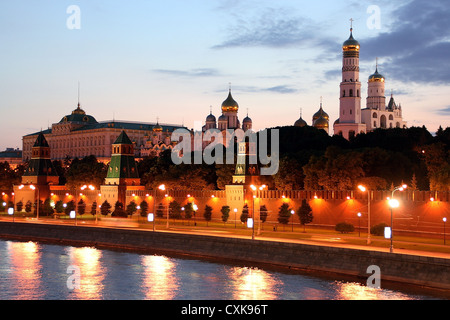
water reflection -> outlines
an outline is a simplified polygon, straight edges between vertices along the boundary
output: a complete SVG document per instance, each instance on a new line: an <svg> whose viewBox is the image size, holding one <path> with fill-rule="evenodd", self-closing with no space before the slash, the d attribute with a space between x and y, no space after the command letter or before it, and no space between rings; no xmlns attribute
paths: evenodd
<svg viewBox="0 0 450 320"><path fill-rule="evenodd" d="M375 288L371 288L363 285L359 283L352 283L336 282L336 290L339 295L335 299L348 300L407 300L411 299L408 296L401 293L388 290L384 290Z"/></svg>
<svg viewBox="0 0 450 320"><path fill-rule="evenodd" d="M277 298L279 294L276 288L283 284L273 276L263 270L252 268L233 267L228 273L233 285L232 291L233 295L232 300L273 300Z"/></svg>
<svg viewBox="0 0 450 320"><path fill-rule="evenodd" d="M14 293L8 298L21 300L28 299L38 299L42 297L42 291L37 289L41 286L41 273L42 267L40 261L41 255L38 244L33 242L21 243L23 242L15 242L7 241L7 250L10 258L9 261L9 268L11 276L11 287L14 288Z"/></svg>
<svg viewBox="0 0 450 320"><path fill-rule="evenodd" d="M164 256L141 256L141 262L145 269L145 273L143 287L145 298L151 300L170 300L174 298L178 289L178 283L175 272L176 266L172 260Z"/></svg>
<svg viewBox="0 0 450 320"><path fill-rule="evenodd" d="M80 289L74 289L72 293L75 299L88 300L97 300L102 298L104 287L103 282L105 275L105 267L99 262L102 255L101 251L97 249L88 247L80 248L68 247L67 252L70 257L70 265L80 268Z"/></svg>

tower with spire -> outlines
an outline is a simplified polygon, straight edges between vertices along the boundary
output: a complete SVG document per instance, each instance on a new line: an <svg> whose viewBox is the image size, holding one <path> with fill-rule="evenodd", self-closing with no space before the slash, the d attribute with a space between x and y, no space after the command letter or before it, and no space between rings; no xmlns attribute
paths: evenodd
<svg viewBox="0 0 450 320"><path fill-rule="evenodd" d="M366 127L361 121L361 84L359 76L360 68L359 69L360 44L353 36L353 19L351 19L350 38L343 43L343 57L342 80L340 87L340 107L339 118L334 125L334 133L342 136L347 139L350 139L360 133L366 133Z"/></svg>

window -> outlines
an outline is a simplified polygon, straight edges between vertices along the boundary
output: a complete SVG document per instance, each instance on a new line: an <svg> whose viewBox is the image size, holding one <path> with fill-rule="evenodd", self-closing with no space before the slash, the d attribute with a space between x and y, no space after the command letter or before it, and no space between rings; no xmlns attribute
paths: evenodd
<svg viewBox="0 0 450 320"><path fill-rule="evenodd" d="M373 118L376 119L377 118L377 114L375 111L373 114Z"/></svg>
<svg viewBox="0 0 450 320"><path fill-rule="evenodd" d="M353 97L353 89L350 89L349 94L350 97Z"/></svg>

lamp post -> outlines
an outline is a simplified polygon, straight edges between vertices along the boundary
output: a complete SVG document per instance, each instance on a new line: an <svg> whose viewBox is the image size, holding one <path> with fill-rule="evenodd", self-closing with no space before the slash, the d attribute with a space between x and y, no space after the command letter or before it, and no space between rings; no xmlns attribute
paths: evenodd
<svg viewBox="0 0 450 320"><path fill-rule="evenodd" d="M167 214L166 227L168 230L169 226L169 203L167 203ZM163 183L162 185L158 186L158 190L159 189L163 191L167 190L166 189L166 187ZM166 198L170 197L169 196L168 192L166 195Z"/></svg>
<svg viewBox="0 0 450 320"><path fill-rule="evenodd" d="M360 212L358 213L357 214L357 215L359 219L358 218L359 222L359 226L358 230L359 236L360 238L361 234L360 232L361 230L361 218L362 214Z"/></svg>
<svg viewBox="0 0 450 320"><path fill-rule="evenodd" d="M291 210L292 222L292 233L294 230L294 217L295 211L293 210Z"/></svg>
<svg viewBox="0 0 450 320"><path fill-rule="evenodd" d="M33 185L30 185L29 188L33 190L36 190L36 188L38 192L37 203L37 209L36 214L37 212L36 220L39 220L39 214L40 202L39 204L40 200L40 191L38 187Z"/></svg>
<svg viewBox="0 0 450 320"><path fill-rule="evenodd" d="M400 205L399 201L395 199L394 198L394 193L397 191L404 191L407 187L407 185L405 183L404 185L394 188L393 192L392 190L391 198L389 199L389 203L391 215L391 227L390 246L390 253L393 253L393 208L398 208Z"/></svg>
<svg viewBox="0 0 450 320"><path fill-rule="evenodd" d="M236 221L237 215L238 208L237 210L237 208L233 208L235 209L233 210L235 215L235 220L234 218L235 222L235 230L237 227L236 223L237 219Z"/></svg>
<svg viewBox="0 0 450 320"><path fill-rule="evenodd" d="M257 196L258 195L254 193L258 190L262 191L263 190L266 188L266 185L262 185L258 187L254 185L251 185L250 188L252 189L253 193L253 215L252 213L253 221L253 235L254 233L254 225L256 221L255 216L255 199ZM261 220L259 216L258 229L258 235L260 234L260 230ZM254 239L254 234L252 238Z"/></svg>
<svg viewBox="0 0 450 320"><path fill-rule="evenodd" d="M371 206L371 192L365 187L361 185L358 186L358 187L361 192L366 192L367 190L368 200L367 199L368 207L368 211L367 209L368 215L368 227L367 244L370 245L371 243L371 234L370 230L371 226L370 224L371 218L371 210L370 212Z"/></svg>
<svg viewBox="0 0 450 320"><path fill-rule="evenodd" d="M443 218L444 228L444 245L446 245L446 226L447 218L445 217Z"/></svg>

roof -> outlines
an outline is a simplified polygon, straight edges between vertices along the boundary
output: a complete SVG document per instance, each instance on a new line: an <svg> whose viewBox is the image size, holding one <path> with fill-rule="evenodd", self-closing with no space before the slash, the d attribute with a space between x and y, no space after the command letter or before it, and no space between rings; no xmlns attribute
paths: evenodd
<svg viewBox="0 0 450 320"><path fill-rule="evenodd" d="M132 144L132 142L124 130L123 130L119 136L114 143L115 144Z"/></svg>
<svg viewBox="0 0 450 320"><path fill-rule="evenodd" d="M35 143L33 147L49 147L49 145L42 132L42 130L38 135L38 136Z"/></svg>

